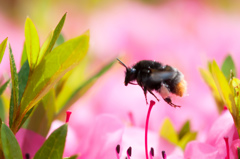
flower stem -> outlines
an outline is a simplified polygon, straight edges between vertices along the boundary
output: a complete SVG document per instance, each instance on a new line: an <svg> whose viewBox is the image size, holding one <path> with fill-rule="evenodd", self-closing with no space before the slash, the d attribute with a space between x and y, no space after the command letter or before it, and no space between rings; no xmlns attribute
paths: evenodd
<svg viewBox="0 0 240 159"><path fill-rule="evenodd" d="M151 110L152 108L155 103L155 102L151 100L150 103L148 110L146 121L145 128L145 149L146 159L149 159L148 152L148 144L147 142L148 138L147 140L148 132L148 126Z"/></svg>

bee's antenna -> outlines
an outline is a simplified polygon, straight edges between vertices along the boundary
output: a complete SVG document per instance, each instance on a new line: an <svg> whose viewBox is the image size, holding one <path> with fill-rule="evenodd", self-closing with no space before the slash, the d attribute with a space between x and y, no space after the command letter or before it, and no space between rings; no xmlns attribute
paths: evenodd
<svg viewBox="0 0 240 159"><path fill-rule="evenodd" d="M117 58L116 58L122 66L123 66L127 69L128 68L122 61Z"/></svg>

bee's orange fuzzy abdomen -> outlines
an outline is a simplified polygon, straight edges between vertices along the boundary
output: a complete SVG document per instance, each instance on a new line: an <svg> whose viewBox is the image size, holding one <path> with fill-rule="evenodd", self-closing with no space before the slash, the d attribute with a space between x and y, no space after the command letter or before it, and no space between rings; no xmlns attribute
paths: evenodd
<svg viewBox="0 0 240 159"><path fill-rule="evenodd" d="M184 95L185 95L187 88L187 82L183 79L177 84L176 89L176 93L175 94L181 97Z"/></svg>

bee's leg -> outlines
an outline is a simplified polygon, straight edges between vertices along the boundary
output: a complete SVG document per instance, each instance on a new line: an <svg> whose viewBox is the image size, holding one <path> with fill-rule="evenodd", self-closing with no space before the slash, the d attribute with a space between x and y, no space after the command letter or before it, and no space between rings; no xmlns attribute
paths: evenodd
<svg viewBox="0 0 240 159"><path fill-rule="evenodd" d="M146 87L142 87L142 89L143 89L146 102L147 106L148 105L147 96L147 88Z"/></svg>
<svg viewBox="0 0 240 159"><path fill-rule="evenodd" d="M159 100L154 93L150 90L147 91L154 96L157 100L158 102Z"/></svg>
<svg viewBox="0 0 240 159"><path fill-rule="evenodd" d="M181 107L181 106L173 104L170 98L171 97L166 97L168 98L164 98L165 102L166 102L171 106L175 108L177 107Z"/></svg>

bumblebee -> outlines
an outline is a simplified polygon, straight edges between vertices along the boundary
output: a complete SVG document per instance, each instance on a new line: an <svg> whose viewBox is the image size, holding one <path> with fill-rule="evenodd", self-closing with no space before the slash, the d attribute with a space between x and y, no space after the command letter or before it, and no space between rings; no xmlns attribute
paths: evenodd
<svg viewBox="0 0 240 159"><path fill-rule="evenodd" d="M117 58L120 64L126 68L124 85L125 84L126 87L128 84L139 85L143 90L146 101L147 105L148 104L147 97L147 91L151 94L159 101L158 97L152 92L154 91L158 92L164 100L166 102L171 106L174 107L181 107L178 105L173 104L171 99L170 96L171 93L181 97L185 94L186 90L187 83L184 79L184 75L178 70L175 68L168 65L162 65L161 63L154 61L148 60L144 60L140 61L131 67L127 67L122 61ZM134 83L134 81L137 81L137 84Z"/></svg>

